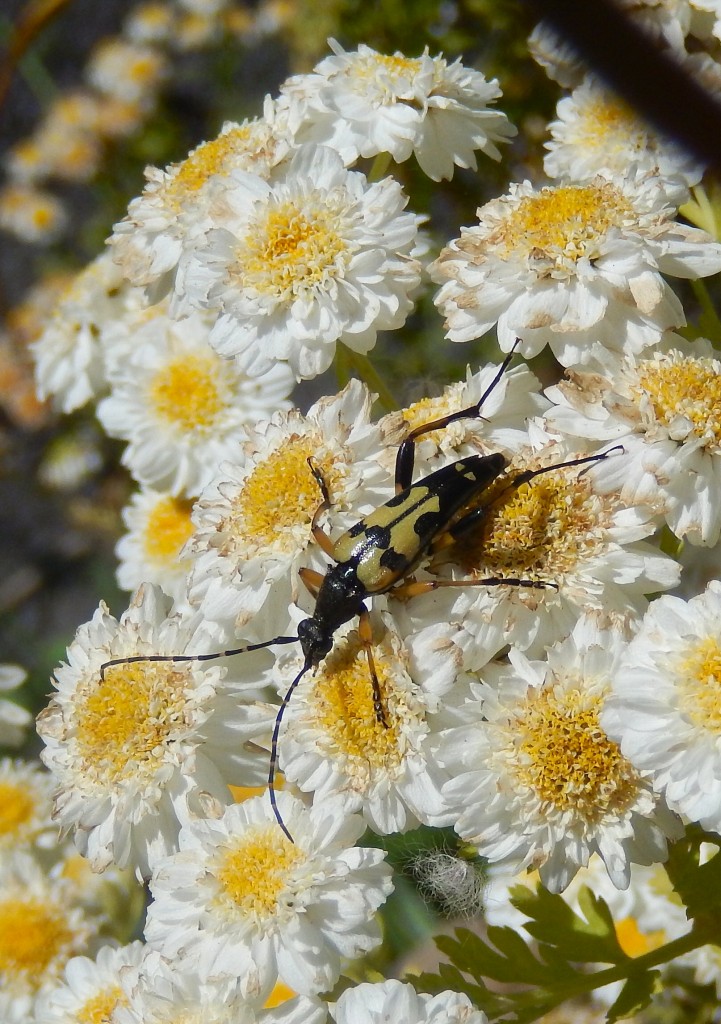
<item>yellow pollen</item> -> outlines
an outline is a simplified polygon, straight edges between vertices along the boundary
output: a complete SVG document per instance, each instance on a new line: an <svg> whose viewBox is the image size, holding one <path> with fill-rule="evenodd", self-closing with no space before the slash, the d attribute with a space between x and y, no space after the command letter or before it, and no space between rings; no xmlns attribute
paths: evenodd
<svg viewBox="0 0 721 1024"><path fill-rule="evenodd" d="M185 193L198 191L212 177L222 172L229 158L236 154L242 155L245 151L252 134L251 126L239 126L201 145L185 160L180 164L172 180L167 187L171 196L180 200Z"/></svg>
<svg viewBox="0 0 721 1024"><path fill-rule="evenodd" d="M623 756L617 744L610 740L601 728L598 720L603 698L574 690L559 693L551 687L529 694L523 711L512 724L513 734L519 736L517 775L520 780L534 790L540 799L561 811L570 810L590 824L598 823L606 814L620 815L634 802L638 791L639 778L634 768Z"/></svg>
<svg viewBox="0 0 721 1024"><path fill-rule="evenodd" d="M691 421L693 434L718 446L721 442L721 374L717 363L712 358L684 358L672 360L668 358L662 361L647 360L640 364L638 371L639 386L650 398L658 421L665 426L671 425L677 417L681 416Z"/></svg>
<svg viewBox="0 0 721 1024"><path fill-rule="evenodd" d="M180 427L184 431L200 430L204 432L213 427L218 416L224 408L223 397L219 385L217 364L214 359L197 356L183 356L183 358L165 365L154 378L150 389L151 399L157 415L172 425Z"/></svg>
<svg viewBox="0 0 721 1024"><path fill-rule="evenodd" d="M154 562L165 564L175 561L181 549L193 532L193 524L191 518L192 502L185 499L168 496L158 501L148 517L143 536L143 546L146 556Z"/></svg>
<svg viewBox="0 0 721 1024"><path fill-rule="evenodd" d="M282 981L279 980L275 985L272 992L263 1005L263 1009L270 1009L281 1005L294 997L298 994Z"/></svg>
<svg viewBox="0 0 721 1024"><path fill-rule="evenodd" d="M639 136L642 126L634 116L632 109L618 99L599 98L584 108L583 117L576 134L589 146L600 149L604 149L615 140L627 142L635 136Z"/></svg>
<svg viewBox="0 0 721 1024"><path fill-rule="evenodd" d="M305 854L299 846L291 842L275 824L254 827L229 849L225 851L213 873L219 884L218 900L240 911L242 915L269 918L275 914L280 898L286 893L292 898L292 892L289 888L290 875L294 867L304 860Z"/></svg>
<svg viewBox="0 0 721 1024"><path fill-rule="evenodd" d="M537 194L523 198L516 209L509 214L492 241L497 242L506 254L519 251L534 258L543 257L554 260L561 259L574 262L583 257L592 259L599 255L598 243L611 228L622 226L634 212L623 194L611 183L599 185L546 187Z"/></svg>
<svg viewBox="0 0 721 1024"><path fill-rule="evenodd" d="M597 499L592 493L586 478L579 478L577 471L560 471L545 475L504 494L493 505L493 495L503 491L504 481L496 482L483 496L483 503L490 502L491 506L480 527L458 541L451 550L452 556L468 572L477 570L479 575L553 580L562 573L571 571L596 548L599 542L597 534L599 515ZM503 477L506 482L518 467Z"/></svg>
<svg viewBox="0 0 721 1024"><path fill-rule="evenodd" d="M38 205L32 214L32 222L37 228L44 229L52 225L54 218L53 210L48 205Z"/></svg>
<svg viewBox="0 0 721 1024"><path fill-rule="evenodd" d="M258 548L271 547L290 550L295 548L294 527L308 527L322 499L318 485L308 465L308 458L312 456L327 484L332 498L335 483L340 475L329 458L317 457L319 438L314 435L292 435L256 467L247 479L235 502L232 514L219 530L228 529Z"/></svg>
<svg viewBox="0 0 721 1024"><path fill-rule="evenodd" d="M301 209L291 200L268 210L263 221L255 224L236 252L237 262L235 272L239 285L284 301L292 301L297 294L307 292L328 279L338 277L343 271L344 257L348 248L347 242L339 232L341 218L331 198L317 199L312 209Z"/></svg>
<svg viewBox="0 0 721 1024"><path fill-rule="evenodd" d="M417 427L443 417L461 408L456 395L452 393L436 397L426 397L406 407L402 412L403 419L412 431ZM424 439L428 438L437 443L440 431L431 431L427 435L423 435Z"/></svg>
<svg viewBox="0 0 721 1024"><path fill-rule="evenodd" d="M389 656L382 646L373 646L373 657L387 724L379 722L373 703L373 689L367 658L355 631L343 643L338 643L321 665L314 680L313 701L315 722L338 750L351 757L360 759L374 767L392 768L398 765L402 757L399 748L398 721L388 697L394 694L393 678Z"/></svg>
<svg viewBox="0 0 721 1024"><path fill-rule="evenodd" d="M616 936L623 951L627 956L634 958L653 951L661 947L667 940L666 933L662 930L645 933L640 930L635 919L630 916L615 923Z"/></svg>
<svg viewBox="0 0 721 1024"><path fill-rule="evenodd" d="M64 915L59 908L38 899L8 898L0 902L0 975L5 977L3 988L13 979L21 978L34 987L44 981L43 976L56 958L72 945L74 936L64 919Z"/></svg>
<svg viewBox="0 0 721 1024"><path fill-rule="evenodd" d="M706 733L716 735L721 734L721 650L717 636L712 635L697 641L687 649L676 668L679 683L678 709L697 727Z"/></svg>
<svg viewBox="0 0 721 1024"><path fill-rule="evenodd" d="M187 670L181 671L172 663L142 663L109 667L102 681L98 679L78 689L78 714L76 730L76 741L79 753L86 763L85 774L90 777L99 775L105 781L113 783L136 775L143 769L151 771L162 762L168 745L175 738L185 735L187 714L185 694Z"/></svg>
<svg viewBox="0 0 721 1024"><path fill-rule="evenodd" d="M14 783L0 782L0 838L16 836L21 830L23 826L29 823L34 815L36 806L34 797L30 792Z"/></svg>
<svg viewBox="0 0 721 1024"><path fill-rule="evenodd" d="M110 987L91 998L76 1012L75 1017L78 1024L109 1024L112 1018L113 1011L121 1006L127 1005L128 1000L119 985Z"/></svg>
<svg viewBox="0 0 721 1024"><path fill-rule="evenodd" d="M409 58L402 55L369 54L356 60L348 70L349 77L360 80L372 80L377 86L379 72L391 78L391 88L399 84L405 85L409 78L414 77L421 70L421 60L417 58ZM384 98L386 103L396 102L396 98L391 91Z"/></svg>

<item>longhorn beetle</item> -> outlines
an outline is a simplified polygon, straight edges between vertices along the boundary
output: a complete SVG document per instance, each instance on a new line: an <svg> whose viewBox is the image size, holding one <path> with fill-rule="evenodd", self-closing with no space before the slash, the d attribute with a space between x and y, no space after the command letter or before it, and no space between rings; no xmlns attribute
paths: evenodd
<svg viewBox="0 0 721 1024"><path fill-rule="evenodd" d="M476 404L413 428L400 445L395 462L395 496L361 519L334 542L319 524L320 517L331 505L326 482L311 458L307 461L323 497L310 523L310 534L333 562L324 574L308 568L299 569L300 578L316 602L313 614L299 622L297 636L283 636L233 649L201 655L141 655L109 660L101 666L101 678L109 667L140 662L204 662L282 644L300 643L304 658L302 667L291 682L279 706L272 733L268 782L270 801L277 823L290 841L294 842L277 807L275 788L279 735L284 713L300 680L332 650L336 630L358 615L358 634L368 662L375 714L379 723L388 726L372 653L372 630L366 598L391 592L409 598L443 587L492 586L503 585L538 588L553 587L546 582L502 577L468 580L407 581L410 574L443 538L457 539L477 525L488 512L489 503L463 513L464 506L479 496L503 473L509 462L503 454L473 455L456 461L412 483L416 442L419 437L461 419L481 418L481 408L502 377L514 355L515 345ZM547 467L519 472L509 480L501 493L512 491L549 471L599 462L623 447L618 445L605 452L562 462Z"/></svg>

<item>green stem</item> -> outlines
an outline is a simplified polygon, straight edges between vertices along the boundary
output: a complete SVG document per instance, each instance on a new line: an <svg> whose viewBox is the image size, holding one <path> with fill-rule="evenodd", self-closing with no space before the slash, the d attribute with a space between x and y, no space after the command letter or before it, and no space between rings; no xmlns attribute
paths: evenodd
<svg viewBox="0 0 721 1024"><path fill-rule="evenodd" d="M721 319L710 297L708 290L704 281L700 279L690 281L694 295L702 310L703 329L714 343L714 347L718 348L721 344Z"/></svg>
<svg viewBox="0 0 721 1024"><path fill-rule="evenodd" d="M399 407L392 393L367 356L354 351L341 343L336 348L336 364L339 386L344 386L352 376L356 376L365 383L371 391L377 393L379 400L386 410L390 412Z"/></svg>
<svg viewBox="0 0 721 1024"><path fill-rule="evenodd" d="M517 1005L533 1006L537 1002L542 1003L545 1012L562 1003L614 982L623 981L636 974L643 973L673 960L713 941L714 936L708 934L701 928L693 927L689 933L641 956L626 959L620 963L604 970L585 975L564 986L555 1002L549 1002L549 989L539 993L528 993L527 998L518 1001Z"/></svg>

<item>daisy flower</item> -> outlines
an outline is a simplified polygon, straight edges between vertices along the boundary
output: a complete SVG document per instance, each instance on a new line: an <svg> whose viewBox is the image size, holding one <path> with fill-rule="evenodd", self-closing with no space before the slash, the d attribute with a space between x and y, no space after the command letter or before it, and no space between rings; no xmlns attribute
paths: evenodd
<svg viewBox="0 0 721 1024"><path fill-rule="evenodd" d="M101 93L129 103L147 103L152 102L157 90L168 72L167 59L161 51L153 47L140 45L118 37L102 40L96 47L86 68L86 82Z"/></svg>
<svg viewBox="0 0 721 1024"><path fill-rule="evenodd" d="M214 186L237 168L266 178L274 166L286 157L289 147L284 131L264 117L241 122L226 122L218 136L199 145L182 161L170 165L163 170L153 167L146 168L147 184L141 196L131 201L126 217L115 225L109 241L115 259L127 279L137 285L153 285L153 296L156 300L169 287L185 241L193 239L209 226L208 213L209 196ZM266 115L272 110L270 101L266 100Z"/></svg>
<svg viewBox="0 0 721 1024"><path fill-rule="evenodd" d="M561 99L557 106L557 118L548 125L552 140L544 144L548 152L544 160L544 170L549 177L571 179L579 182L592 179L598 174L613 179L626 177L630 166L638 171L658 174L665 179L675 179L688 188L699 183L704 169L671 140L659 135L619 98L608 92L591 76L569 95Z"/></svg>
<svg viewBox="0 0 721 1024"><path fill-rule="evenodd" d="M417 992L413 986L393 979L378 983L362 983L345 990L330 1009L331 1019L337 1024L385 1024L390 1021L400 1024L487 1024L487 1017L483 1012L474 1008L467 995L450 990L445 991L433 996Z"/></svg>
<svg viewBox="0 0 721 1024"><path fill-rule="evenodd" d="M502 156L494 143L507 141L517 133L504 113L490 107L502 94L496 80L487 81L481 72L463 66L458 59L450 65L442 56L431 57L427 50L418 58L407 58L400 52L388 57L363 44L354 52L346 52L335 40L328 41L334 53L318 64L313 75L298 76L281 89L280 104L289 103L288 117L296 143L310 142L328 145L340 153L347 167L360 158L388 152L399 164L415 154L423 172L433 179L452 178L455 166L477 169L475 151L479 150L497 161Z"/></svg>
<svg viewBox="0 0 721 1024"><path fill-rule="evenodd" d="M193 654L218 650L219 634L194 620L167 618L169 599L150 586L142 588L118 623L102 604L91 621L80 628L54 681L57 692L38 720L38 733L46 746L41 757L56 779L55 819L63 829L74 829L75 844L98 872L112 864L134 867L138 876L147 876L155 862L175 849L181 821L206 811L209 803L226 804L230 798L226 782L243 780L251 786L265 779L267 764L263 753L245 749L237 710L238 696L221 681L227 670L226 664L203 668L198 662L140 662L114 665L101 672L101 666L109 660L147 654ZM247 654L244 661L254 664L254 655Z"/></svg>
<svg viewBox="0 0 721 1024"><path fill-rule="evenodd" d="M89 946L97 941L101 920L98 914L91 916L83 911L73 890L72 884L61 879L48 877L32 857L2 859L0 867L0 988L5 995L19 996L34 995L43 987L57 981L70 958L88 951Z"/></svg>
<svg viewBox="0 0 721 1024"><path fill-rule="evenodd" d="M687 601L667 595L652 603L637 634L620 663L616 681L600 722L635 767L651 776L655 790L663 793L670 808L710 830L721 830L721 761L719 738L721 734L721 651L718 628L721 617L721 582L713 580L704 593Z"/></svg>
<svg viewBox="0 0 721 1024"><path fill-rule="evenodd" d="M471 684L471 697L456 708L460 723L441 734L437 751L439 762L454 775L444 788L444 794L456 816L455 830L491 862L507 860L539 869L542 883L553 892L562 891L595 851L602 859L612 881L619 889L628 887L631 862L649 864L666 859L666 837L677 838L683 828L652 791L649 773L639 771L604 732L599 719L615 678L619 673L625 645L619 632L599 629L591 618L580 619L569 637L548 650L547 662L531 662L514 647L509 653L510 666L490 665L483 671L481 684Z"/></svg>
<svg viewBox="0 0 721 1024"><path fill-rule="evenodd" d="M116 545L115 551L118 561L116 576L119 588L133 592L143 581L156 584L177 603L182 602L186 592L187 576L191 566L191 559L181 557L181 551L193 532L191 516L192 500L173 496L170 492L142 489L132 496L130 504L122 511L123 522L128 531Z"/></svg>
<svg viewBox="0 0 721 1024"><path fill-rule="evenodd" d="M0 698L0 745L14 747L19 746L23 741L26 728L32 721L32 716L29 712L14 701ZM18 665L0 664L0 693L6 693L17 689L24 681L27 675L26 671Z"/></svg>
<svg viewBox="0 0 721 1024"><path fill-rule="evenodd" d="M57 827L52 820L52 795L54 783L51 775L42 769L41 765L34 762L15 761L5 758L0 761L0 850L4 859L17 850L35 847L49 849L56 845L58 840Z"/></svg>
<svg viewBox="0 0 721 1024"><path fill-rule="evenodd" d="M276 1009L260 1009L256 1001L243 997L241 980L235 976L213 981L204 979L185 960L168 961L155 950L147 947L139 977L130 983L123 977L123 988L128 997L113 1012L113 1024L169 1024L180 1019L190 1024L326 1024L327 1017L325 1005L315 998L302 997L292 998Z"/></svg>
<svg viewBox="0 0 721 1024"><path fill-rule="evenodd" d="M535 653L569 633L579 615L591 609L603 623L629 629L648 606L644 594L676 586L679 578L679 564L642 539L654 532L656 524L652 511L645 505L628 507L615 492L603 492L594 484L597 466L552 468L558 463L584 456L531 422L526 445L514 453L505 471L483 491L473 506L486 509L479 523L432 557L426 571L416 574L420 582L439 584L437 590L409 601L405 612L417 628L437 620L461 623L461 630L455 639L465 650L465 667L472 670L482 667L506 642ZM508 487L518 473L549 468L545 473L519 487ZM539 586L501 585L473 586L473 580L526 580ZM622 452L607 456L623 463ZM442 585L448 579L456 581L452 587Z"/></svg>
<svg viewBox="0 0 721 1024"><path fill-rule="evenodd" d="M97 416L108 434L128 441L122 460L140 484L195 497L215 474L221 462L234 456L246 434L247 424L288 406L287 397L294 384L288 367L275 365L262 374L249 379L233 362L222 358L207 345L210 325L207 316L197 313L177 322L169 319L162 306L156 306L157 314L140 323L133 332L133 350L124 361L115 356L115 365L107 368L111 394L98 405Z"/></svg>
<svg viewBox="0 0 721 1024"><path fill-rule="evenodd" d="M260 796L226 808L223 818L196 820L181 830L178 853L161 863L150 882L153 901L148 910L146 933L148 942L171 959L182 950L191 965L196 963L202 975L211 979L240 976L244 995L262 1000L279 978L298 994L311 995L328 990L337 982L343 963L376 948L381 937L374 913L392 890L391 873L380 850L354 846L364 830L359 816L343 817L318 806L307 810L298 799L282 792L278 796L279 810L295 841L291 841L280 829L266 798Z"/></svg>
<svg viewBox="0 0 721 1024"><path fill-rule="evenodd" d="M370 827L382 834L405 831L420 824L446 824L448 819L440 791L445 779L429 752L433 731L433 712L438 710L442 696L453 686L461 664L462 652L452 641L453 629L445 624L435 625L403 642L389 619L376 617L372 653L385 719L378 721L367 657L356 630L347 631L313 673L307 673L286 709L279 750L279 763L286 779L313 795L314 803L343 817L359 810ZM298 652L281 658L273 671L273 680L282 694L303 666L303 656Z"/></svg>
<svg viewBox="0 0 721 1024"><path fill-rule="evenodd" d="M236 358L243 370L257 375L279 360L287 361L297 378L312 378L330 366L338 341L363 354L373 347L378 331L401 328L413 306L412 294L420 282L420 267L414 255L420 218L404 211L407 199L398 183L389 177L372 184L359 172L347 172L338 154L326 147L309 145L299 148L282 177L267 181L258 175L235 171L217 192L210 213L215 225L197 245L187 249L178 270L173 310L177 313L189 308L207 308L219 314L209 340L221 355Z"/></svg>
<svg viewBox="0 0 721 1024"><path fill-rule="evenodd" d="M32 244L49 245L63 232L67 223L67 214L60 200L46 190L16 182L11 182L0 188L0 231L6 231L22 241Z"/></svg>
<svg viewBox="0 0 721 1024"><path fill-rule="evenodd" d="M331 501L333 529L343 529L383 500L386 476L377 461L377 453L398 435L400 418L386 420L383 427L370 423L371 395L354 379L339 395L320 399L303 417L297 410L278 414L249 432L249 438L233 464L226 463L214 481L205 490L193 511L194 531L185 553L194 560L189 587L190 600L207 620L220 622L230 631L243 631L251 618L259 640L288 630L288 607L302 595L297 572L306 563L323 572L328 564L311 535L310 525L323 497L308 462L309 457L325 479Z"/></svg>
<svg viewBox="0 0 721 1024"><path fill-rule="evenodd" d="M106 360L109 333L117 321L124 322L131 313L140 307L142 300L140 292L125 285L121 274L108 253L103 253L70 280L59 299L39 338L31 345L36 367L36 384L41 399L53 398L56 405L65 413L73 412L107 390Z"/></svg>
<svg viewBox="0 0 721 1024"><path fill-rule="evenodd" d="M520 336L522 354L529 359L547 344L564 367L587 362L600 347L636 353L659 340L664 329L685 323L681 304L661 274L693 278L710 275L721 269L721 247L704 232L673 221L674 211L668 204L663 185L659 178L638 176L614 183L599 176L591 181L534 188L529 182L513 185L508 194L478 209L479 224L462 230L462 236L449 244L429 269L434 280L442 286L435 301L445 315L449 339L462 343L482 336L495 325L502 351L510 351Z"/></svg>
<svg viewBox="0 0 721 1024"><path fill-rule="evenodd" d="M548 429L562 431L567 435L620 443L624 450L623 464L599 466L595 477L599 487L619 490L621 500L631 504L645 502L662 515L675 535L697 545L715 546L721 533L721 426L718 413L721 406L721 360L710 342L700 338L691 343L671 333L652 350L637 356L608 353L600 367L573 373L545 393L556 405L544 415Z"/></svg>
<svg viewBox="0 0 721 1024"><path fill-rule="evenodd" d="M76 1024L80 1021L109 1021L118 1010L128 1003L127 990L137 978L145 949L144 943L137 941L122 947L101 946L94 960L84 956L73 957L66 963L63 980L41 992L36 1004L34 1016L34 1024Z"/></svg>

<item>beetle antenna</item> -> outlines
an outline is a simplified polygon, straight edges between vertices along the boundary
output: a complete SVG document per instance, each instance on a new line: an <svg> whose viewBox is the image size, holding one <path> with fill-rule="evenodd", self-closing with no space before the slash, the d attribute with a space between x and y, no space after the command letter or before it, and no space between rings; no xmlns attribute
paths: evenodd
<svg viewBox="0 0 721 1024"><path fill-rule="evenodd" d="M272 734L268 780L269 797L275 818L286 837L294 844L293 838L282 818L276 800L275 782L277 763L277 751L280 728L284 714L296 688L307 671L311 668L313 663L310 657L306 657L304 664L289 686L282 700L277 713Z"/></svg>
<svg viewBox="0 0 721 1024"><path fill-rule="evenodd" d="M108 660L100 666L100 677L103 682L106 670L112 667L148 662L148 663L167 662L181 663L194 661L201 662L216 660L269 647L275 645L294 643L298 641L298 637L279 636L270 640L251 644L236 648L206 654L190 655L138 655Z"/></svg>

